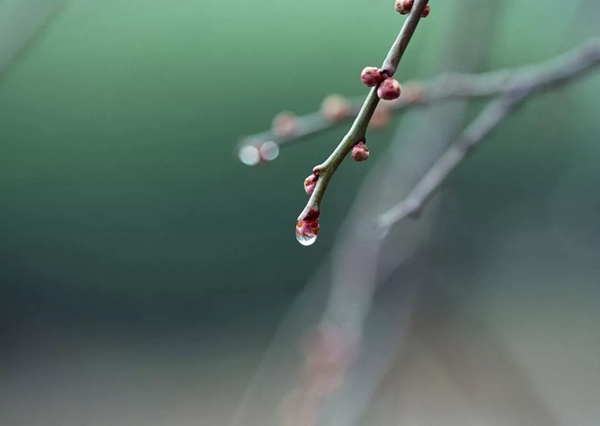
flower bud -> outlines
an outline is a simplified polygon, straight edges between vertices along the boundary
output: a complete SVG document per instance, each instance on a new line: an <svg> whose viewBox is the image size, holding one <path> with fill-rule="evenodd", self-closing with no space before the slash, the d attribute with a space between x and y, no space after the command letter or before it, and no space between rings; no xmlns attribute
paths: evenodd
<svg viewBox="0 0 600 426"><path fill-rule="evenodd" d="M401 91L401 87L399 82L391 77L385 79L378 88L377 93L380 99L387 100L392 100L397 99L400 95Z"/></svg>
<svg viewBox="0 0 600 426"><path fill-rule="evenodd" d="M318 178L318 173L315 172L306 178L304 182L304 187L305 191L308 195L312 195L316 186Z"/></svg>
<svg viewBox="0 0 600 426"><path fill-rule="evenodd" d="M395 3L395 8L397 12L403 15L410 13L411 8L412 9L414 1L412 0L396 0Z"/></svg>
<svg viewBox="0 0 600 426"><path fill-rule="evenodd" d="M351 155L354 161L360 162L365 161L369 158L369 150L365 143L361 141L361 142L358 143L352 148Z"/></svg>
<svg viewBox="0 0 600 426"><path fill-rule="evenodd" d="M425 18L428 16L429 16L430 12L430 6L428 5L427 4L422 14L422 17Z"/></svg>
<svg viewBox="0 0 600 426"><path fill-rule="evenodd" d="M361 79L364 84L368 87L373 87L380 83L383 79L382 75L379 69L374 67L367 67L363 69L361 75Z"/></svg>

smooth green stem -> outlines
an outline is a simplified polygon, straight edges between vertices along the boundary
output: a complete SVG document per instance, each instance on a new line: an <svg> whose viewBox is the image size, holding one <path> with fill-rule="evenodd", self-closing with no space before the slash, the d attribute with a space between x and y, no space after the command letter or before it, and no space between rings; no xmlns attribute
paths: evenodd
<svg viewBox="0 0 600 426"><path fill-rule="evenodd" d="M385 72L390 76L394 75L410 41L418 25L429 0L416 0L413 5L411 12L401 30L397 38L391 48L381 68Z"/></svg>

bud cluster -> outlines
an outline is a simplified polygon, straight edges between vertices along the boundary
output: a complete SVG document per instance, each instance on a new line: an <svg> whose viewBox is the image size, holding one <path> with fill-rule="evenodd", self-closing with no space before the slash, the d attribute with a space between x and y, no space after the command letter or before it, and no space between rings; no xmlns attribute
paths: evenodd
<svg viewBox="0 0 600 426"><path fill-rule="evenodd" d="M401 87L399 82L392 77L387 77L380 69L373 67L365 67L361 74L361 81L368 87L374 87L380 85L377 89L377 94L380 99L387 100L393 100L399 98L401 91Z"/></svg>
<svg viewBox="0 0 600 426"><path fill-rule="evenodd" d="M409 14L413 6L414 2L414 0L396 0L395 3L395 8L397 12L403 15ZM431 6L427 5L424 10L421 17L426 18L430 13L430 7Z"/></svg>

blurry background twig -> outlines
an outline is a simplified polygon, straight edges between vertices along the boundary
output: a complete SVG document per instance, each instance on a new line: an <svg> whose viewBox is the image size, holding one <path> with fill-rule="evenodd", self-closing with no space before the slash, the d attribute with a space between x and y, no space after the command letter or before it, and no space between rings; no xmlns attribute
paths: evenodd
<svg viewBox="0 0 600 426"><path fill-rule="evenodd" d="M464 74L453 72L445 72L430 81L413 81L405 83L401 97L394 101L382 101L384 107L388 112L398 113L410 108L424 107L458 98L478 99L498 96L510 90L511 85L531 85L538 89L552 89L546 84L557 83L576 77L582 72L596 65L600 41L593 39L567 53L535 65L528 64L519 68L505 69L477 74ZM344 115L331 119L323 110L296 117L296 126L293 134L281 135L272 130L244 137L237 146L238 153L243 153L246 147L259 147L266 142L272 142L280 146L292 144L302 141L315 135L341 125L355 118L364 100L361 96L347 99L348 105Z"/></svg>
<svg viewBox="0 0 600 426"><path fill-rule="evenodd" d="M36 37L40 35L47 26L51 24L53 20L69 2L69 0L31 0L27 1L15 0L6 0L0 3L0 79L5 74L9 66L16 58Z"/></svg>
<svg viewBox="0 0 600 426"><path fill-rule="evenodd" d="M522 102L535 92L558 87L600 64L600 39L593 39L573 51L537 66L511 72L505 71L497 75L479 77L472 80L468 77L463 77L463 87L471 87L475 93L496 93L498 98L490 103L481 113L464 131L419 182L405 199L380 216L378 224L386 233L388 228L406 217L420 214L425 205L439 187L466 156L480 143Z"/></svg>

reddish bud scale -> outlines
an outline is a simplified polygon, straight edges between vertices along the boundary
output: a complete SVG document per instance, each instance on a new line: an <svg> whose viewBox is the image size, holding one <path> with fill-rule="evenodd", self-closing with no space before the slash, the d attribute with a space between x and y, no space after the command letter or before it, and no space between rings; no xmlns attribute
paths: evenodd
<svg viewBox="0 0 600 426"><path fill-rule="evenodd" d="M309 222L305 220L300 220L302 221L298 221L296 226L301 233L309 238L313 235L317 235L320 229L319 222L318 220L311 221Z"/></svg>
<svg viewBox="0 0 600 426"><path fill-rule="evenodd" d="M309 230L312 234L317 235L320 229L320 227L318 219L310 222L302 221L302 226Z"/></svg>
<svg viewBox="0 0 600 426"><path fill-rule="evenodd" d="M400 96L401 92L401 86L399 82L394 79L395 78L390 77L385 79L380 85L377 91L377 94L380 99L387 100L395 100Z"/></svg>
<svg viewBox="0 0 600 426"><path fill-rule="evenodd" d="M304 187L305 191L308 195L312 195L316 187L316 184L318 180L318 173L314 173L307 177L304 182Z"/></svg>
<svg viewBox="0 0 600 426"><path fill-rule="evenodd" d="M413 0L396 0L395 4L395 8L397 12L403 15L409 14L413 6L414 2ZM430 6L428 5L427 4L422 14L422 17L425 18L430 15Z"/></svg>
<svg viewBox="0 0 600 426"><path fill-rule="evenodd" d="M311 208L304 218L301 220L309 222L318 220L320 216L320 210L313 208Z"/></svg>
<svg viewBox="0 0 600 426"><path fill-rule="evenodd" d="M369 150L367 146L366 146L364 142L359 142L352 148L351 155L354 161L360 162L365 161L369 158Z"/></svg>
<svg viewBox="0 0 600 426"><path fill-rule="evenodd" d="M414 1L412 0L396 0L395 4L395 8L397 12L403 15L410 13L411 8L412 9Z"/></svg>
<svg viewBox="0 0 600 426"><path fill-rule="evenodd" d="M361 79L364 84L368 87L373 87L380 83L383 79L381 72L378 68L372 67L367 67L363 69L361 75Z"/></svg>
<svg viewBox="0 0 600 426"><path fill-rule="evenodd" d="M430 12L430 6L428 5L427 4L422 14L422 17L425 18L429 16Z"/></svg>

